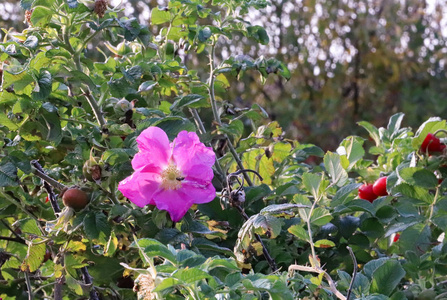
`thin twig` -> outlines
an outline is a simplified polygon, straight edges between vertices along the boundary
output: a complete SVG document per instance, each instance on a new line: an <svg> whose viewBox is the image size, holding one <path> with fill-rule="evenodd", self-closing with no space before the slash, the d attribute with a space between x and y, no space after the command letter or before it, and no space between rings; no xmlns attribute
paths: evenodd
<svg viewBox="0 0 447 300"><path fill-rule="evenodd" d="M21 239L23 238L12 237L0 236L0 240L4 240L16 242L23 244L27 245L26 244L25 240Z"/></svg>
<svg viewBox="0 0 447 300"><path fill-rule="evenodd" d="M347 248L350 254L353 261L353 272L352 277L349 288L347 292L347 294L346 298L349 300L353 287L358 269L357 268L357 261L355 256L353 252L351 247L347 246L346 248Z"/></svg>
<svg viewBox="0 0 447 300"><path fill-rule="evenodd" d="M321 274L323 273L325 277L329 284L330 290L335 294L338 299L343 300L347 300L347 299L342 293L337 290L335 283L331 277L327 272L320 268L304 266L294 264L289 266L289 272L293 270L308 272Z"/></svg>
<svg viewBox="0 0 447 300"><path fill-rule="evenodd" d="M47 182L52 186L60 190L62 190L66 188L66 186L52 178L45 174L44 170L43 170L41 165L39 164L37 160L33 160L32 159L31 164L34 168L33 169L33 173L40 178L46 182Z"/></svg>
<svg viewBox="0 0 447 300"><path fill-rule="evenodd" d="M28 271L24 272L25 280L28 292L28 300L33 300L34 296L33 292L32 291L32 287L29 275Z"/></svg>
<svg viewBox="0 0 447 300"><path fill-rule="evenodd" d="M52 185L60 190L64 190L68 187L58 182L45 174L43 169L39 162L36 160L32 160L31 164L34 168L34 174L44 180L44 187L47 192L47 193L55 215L60 214L61 210L57 201L56 196L52 189Z"/></svg>
<svg viewBox="0 0 447 300"><path fill-rule="evenodd" d="M257 241L261 244L263 253L264 256L267 261L273 272L276 272L278 269L277 265L275 261L271 256L268 251L260 236L261 235L254 233L256 234L254 234ZM246 222L249 218L248 216L245 212L239 205L236 205L237 210L238 210L245 220Z"/></svg>

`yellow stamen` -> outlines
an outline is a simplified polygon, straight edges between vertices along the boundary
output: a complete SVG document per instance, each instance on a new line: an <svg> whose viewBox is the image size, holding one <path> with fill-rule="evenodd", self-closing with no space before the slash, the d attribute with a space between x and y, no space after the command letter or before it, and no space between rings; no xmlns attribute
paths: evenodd
<svg viewBox="0 0 447 300"><path fill-rule="evenodd" d="M182 173L177 167L174 163L171 162L167 167L161 174L162 181L160 186L164 189L175 190L179 189L182 185L182 181L184 177Z"/></svg>

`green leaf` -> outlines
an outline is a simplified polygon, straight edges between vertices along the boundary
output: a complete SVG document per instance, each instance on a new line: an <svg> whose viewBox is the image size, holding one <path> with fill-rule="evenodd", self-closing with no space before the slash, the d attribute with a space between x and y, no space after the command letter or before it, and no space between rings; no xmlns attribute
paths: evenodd
<svg viewBox="0 0 447 300"><path fill-rule="evenodd" d="M181 110L186 107L193 108L209 107L209 104L207 100L204 96L196 94L191 94L184 96L180 97L174 102L170 108L171 112L173 110Z"/></svg>
<svg viewBox="0 0 447 300"><path fill-rule="evenodd" d="M33 11L31 17L31 23L32 23L34 27L45 27L50 21L52 17L52 10L46 7L42 6L37 6L33 8Z"/></svg>
<svg viewBox="0 0 447 300"><path fill-rule="evenodd" d="M93 239L97 239L103 244L107 243L111 233L111 228L107 220L107 217L101 212L96 212L90 211L84 219L84 230L88 238Z"/></svg>
<svg viewBox="0 0 447 300"><path fill-rule="evenodd" d="M374 272L372 276L372 281L370 290L372 293L376 293L383 294L389 296L397 286L406 273L398 261L392 260L387 260L386 262L377 268Z"/></svg>
<svg viewBox="0 0 447 300"><path fill-rule="evenodd" d="M308 173L304 173L302 177L303 183L307 191L312 194L315 200L319 199L320 191L320 186L322 178L321 174Z"/></svg>
<svg viewBox="0 0 447 300"><path fill-rule="evenodd" d="M151 291L153 292L160 292L169 288L171 288L181 284L181 281L176 278L170 277L169 278L165 278L164 280L157 284L157 285L154 290Z"/></svg>
<svg viewBox="0 0 447 300"><path fill-rule="evenodd" d="M355 165L355 164L363 158L365 154L363 147L364 140L359 137L351 136L344 139L340 146L337 150L337 153L343 157L347 158L349 162L349 166L342 166L349 172Z"/></svg>
<svg viewBox="0 0 447 300"><path fill-rule="evenodd" d="M319 240L314 243L314 246L320 248L328 248L335 247L336 245L335 243L331 241L326 239L321 239L323 240Z"/></svg>
<svg viewBox="0 0 447 300"><path fill-rule="evenodd" d="M333 198L331 203L331 207L335 207L346 203L349 199L349 197L353 191L357 191L357 189L363 184L359 183L353 183L347 185L343 187L338 190Z"/></svg>
<svg viewBox="0 0 447 300"><path fill-rule="evenodd" d="M412 141L412 146L415 148L419 148L422 144L423 141L426 137L428 133L433 133L438 130L440 129L447 130L446 120L442 120L438 117L432 117L422 124L419 128L415 134L415 136Z"/></svg>
<svg viewBox="0 0 447 300"><path fill-rule="evenodd" d="M47 102L42 105L42 107L39 111L41 114L42 123L45 125L45 131L47 132L42 132L43 135L46 134L46 139L53 142L57 145L62 141L63 135L59 116L56 107L50 103Z"/></svg>
<svg viewBox="0 0 447 300"><path fill-rule="evenodd" d="M279 235L279 234L281 230L281 221L277 218L273 216L269 215L265 215L257 214L253 221L253 225L255 233L266 235L269 238L274 238Z"/></svg>
<svg viewBox="0 0 447 300"><path fill-rule="evenodd" d="M44 259L45 254L46 250L46 246L45 243L36 244L32 243L30 243L28 247L28 250L27 255L21 266L21 270L25 272L35 272L40 266ZM35 239L34 242L36 242L40 241L40 239Z"/></svg>
<svg viewBox="0 0 447 300"><path fill-rule="evenodd" d="M162 24L170 21L171 18L170 13L167 9L164 8L160 9L159 7L155 7L157 8L152 9L151 14L151 24L154 25Z"/></svg>
<svg viewBox="0 0 447 300"><path fill-rule="evenodd" d="M209 27L204 27L200 29L198 33L198 40L203 43L205 42L211 37L212 33L212 32Z"/></svg>
<svg viewBox="0 0 447 300"><path fill-rule="evenodd" d="M375 126L370 123L365 121L361 121L361 122L356 123L366 129L369 133L371 138L375 141L377 147L380 145L381 141L379 131Z"/></svg>
<svg viewBox="0 0 447 300"><path fill-rule="evenodd" d="M52 90L52 78L51 74L47 71L45 70L41 70L37 83L33 91L32 96L33 100L46 100L50 94Z"/></svg>
<svg viewBox="0 0 447 300"><path fill-rule="evenodd" d="M107 150L103 153L102 158L103 161L108 163L113 166L122 163L127 162L130 160L129 156L135 154L135 151L131 149L125 149L120 148L116 149L113 149Z"/></svg>
<svg viewBox="0 0 447 300"><path fill-rule="evenodd" d="M332 180L332 183L337 185L338 186L342 186L346 183L348 179L348 175L346 171L342 166L340 161L340 157L338 154L328 151L324 157L324 161L325 167L329 174Z"/></svg>
<svg viewBox="0 0 447 300"><path fill-rule="evenodd" d="M12 162L8 162L5 164L0 166L0 187L15 186L19 185L18 184L17 169Z"/></svg>
<svg viewBox="0 0 447 300"><path fill-rule="evenodd" d="M400 129L401 123L405 114L403 113L397 113L390 117L387 129L389 131L390 135L392 135Z"/></svg>
<svg viewBox="0 0 447 300"><path fill-rule="evenodd" d="M297 224L290 227L289 226L288 232L289 232L297 237L302 240L309 242L310 240L308 232L300 225Z"/></svg>
<svg viewBox="0 0 447 300"><path fill-rule="evenodd" d="M36 36L28 36L24 43L22 44L26 47L31 49L35 49L38 45L39 40L38 39Z"/></svg>
<svg viewBox="0 0 447 300"><path fill-rule="evenodd" d="M311 223L312 224L318 226L322 226L330 222L332 219L333 218L328 210L322 207L318 207L313 210L310 221Z"/></svg>
<svg viewBox="0 0 447 300"><path fill-rule="evenodd" d="M20 127L15 123L5 114L1 112L0 113L0 127L6 126L9 130L14 131L18 129Z"/></svg>
<svg viewBox="0 0 447 300"><path fill-rule="evenodd" d="M266 30L262 27L257 25L255 26L251 26L247 27L248 34L261 44L266 45L269 43L269 37Z"/></svg>
<svg viewBox="0 0 447 300"><path fill-rule="evenodd" d="M175 264L177 263L176 257L165 245L154 239L144 238L137 241L139 246L147 256L151 258L154 257L161 257L168 260L172 263ZM131 247L137 247L137 246L134 241L131 245Z"/></svg>
<svg viewBox="0 0 447 300"><path fill-rule="evenodd" d="M202 270L195 268L189 268L185 269L181 269L176 272L171 276L178 279L182 282L187 284L191 284L204 279L208 279L212 278L208 273Z"/></svg>
<svg viewBox="0 0 447 300"><path fill-rule="evenodd" d="M425 188L434 188L438 185L438 181L434 173L427 169L420 167L411 167L398 170L398 176L405 182L413 186Z"/></svg>

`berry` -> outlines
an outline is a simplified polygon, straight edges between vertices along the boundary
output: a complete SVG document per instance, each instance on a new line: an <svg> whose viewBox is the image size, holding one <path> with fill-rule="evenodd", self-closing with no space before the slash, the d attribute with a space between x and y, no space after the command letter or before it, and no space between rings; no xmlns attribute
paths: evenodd
<svg viewBox="0 0 447 300"><path fill-rule="evenodd" d="M397 232L393 239L394 244L395 243L399 240L400 236L399 232L398 234Z"/></svg>
<svg viewBox="0 0 447 300"><path fill-rule="evenodd" d="M373 192L378 196L387 196L388 194L386 187L387 179L386 175L385 177L382 177L377 180L376 181L373 185Z"/></svg>
<svg viewBox="0 0 447 300"><path fill-rule="evenodd" d="M442 152L446 147L447 146L443 144L439 141L441 140L435 136L431 133L428 133L422 144L420 148L421 152L426 153L426 152L430 153L437 152Z"/></svg>
<svg viewBox="0 0 447 300"><path fill-rule="evenodd" d="M46 253L45 253L43 261L44 263L50 259L52 258L52 254L50 250L48 249L46 249Z"/></svg>
<svg viewBox="0 0 447 300"><path fill-rule="evenodd" d="M365 200L366 200L372 203L374 200L378 198L378 197L373 191L373 185L371 184L363 184L363 185L359 187L358 194L359 198Z"/></svg>
<svg viewBox="0 0 447 300"><path fill-rule="evenodd" d="M62 198L63 202L66 207L69 207L75 210L80 210L84 208L85 208L89 201L87 194L83 191L77 188L70 188L64 192Z"/></svg>

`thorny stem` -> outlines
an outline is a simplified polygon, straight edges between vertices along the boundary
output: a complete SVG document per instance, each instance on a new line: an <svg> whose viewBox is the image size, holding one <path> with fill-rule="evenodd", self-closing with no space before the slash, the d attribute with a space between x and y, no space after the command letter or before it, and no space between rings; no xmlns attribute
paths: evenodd
<svg viewBox="0 0 447 300"><path fill-rule="evenodd" d="M334 293L337 298L341 300L347 300L347 299L341 292L337 290L335 283L329 274L325 271L319 267L313 267L297 265L294 264L289 266L289 272L293 270L322 274L323 273L327 281L328 281L330 290Z"/></svg>
<svg viewBox="0 0 447 300"><path fill-rule="evenodd" d="M353 272L349 288L347 292L346 300L347 299L349 300L354 284L356 275L358 270L357 269L357 261L355 256L353 252L351 247L347 246L347 248L350 254L353 261Z"/></svg>
<svg viewBox="0 0 447 300"><path fill-rule="evenodd" d="M215 42L214 37L210 37L213 41L210 48L209 61L210 68L209 85L209 93L210 101L212 108L213 116L218 125L222 127L222 122L219 115L216 101L215 96L214 83L215 85L215 67L214 63L215 55ZM239 169L244 169L243 164L232 143L227 134L224 134L225 139L228 141L228 145L229 149L237 164ZM243 175L249 186L254 186L248 174L244 173Z"/></svg>

